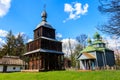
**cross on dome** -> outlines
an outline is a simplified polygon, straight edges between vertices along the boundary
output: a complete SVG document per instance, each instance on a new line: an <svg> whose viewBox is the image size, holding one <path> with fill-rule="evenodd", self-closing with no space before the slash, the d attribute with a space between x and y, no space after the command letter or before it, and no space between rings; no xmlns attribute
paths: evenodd
<svg viewBox="0 0 120 80"><path fill-rule="evenodd" d="M46 21L47 15L47 13L45 9L46 9L46 5L44 5L44 9L42 13L41 12L42 21L48 22Z"/></svg>

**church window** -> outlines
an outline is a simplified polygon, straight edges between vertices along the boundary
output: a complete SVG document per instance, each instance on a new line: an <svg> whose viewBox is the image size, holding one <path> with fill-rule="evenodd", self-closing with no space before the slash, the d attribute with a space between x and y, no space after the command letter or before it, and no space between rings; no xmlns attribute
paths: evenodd
<svg viewBox="0 0 120 80"><path fill-rule="evenodd" d="M100 47L100 44L96 44L96 47Z"/></svg>

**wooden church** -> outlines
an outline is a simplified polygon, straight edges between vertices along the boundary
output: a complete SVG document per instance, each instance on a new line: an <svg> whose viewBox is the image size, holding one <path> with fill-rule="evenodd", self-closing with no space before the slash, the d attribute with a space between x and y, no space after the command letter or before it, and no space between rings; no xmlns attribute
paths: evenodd
<svg viewBox="0 0 120 80"><path fill-rule="evenodd" d="M64 53L62 51L62 42L56 40L55 35L55 29L46 21L47 15L46 11L44 10L41 15L42 19L42 21L38 25L34 31L34 40L28 43L27 44L27 52L24 54L26 62L28 62L27 69L31 70L35 69L40 71L43 70L60 70L64 69Z"/></svg>
<svg viewBox="0 0 120 80"><path fill-rule="evenodd" d="M80 52L80 56L79 54L78 59L80 62L80 69L87 70L103 69L112 68L115 66L115 62L114 51L111 50L107 48L105 43L103 41L100 35L96 32L94 35L94 39L93 43L89 38L88 41L88 46Z"/></svg>

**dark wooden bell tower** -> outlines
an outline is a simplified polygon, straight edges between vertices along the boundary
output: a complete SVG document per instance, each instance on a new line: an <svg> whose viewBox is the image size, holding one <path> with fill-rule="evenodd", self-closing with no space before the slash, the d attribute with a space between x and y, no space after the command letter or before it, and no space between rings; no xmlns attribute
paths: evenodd
<svg viewBox="0 0 120 80"><path fill-rule="evenodd" d="M55 37L55 30L51 25L47 23L46 18L47 18L47 14L45 10L44 10L41 15L42 19L41 23L39 24L38 25L34 31L34 40L28 43L27 44L27 53L24 54L24 55L28 60L28 69L32 69L45 70L56 70L60 69L58 70L64 69L64 55L62 51L62 42L56 40Z"/></svg>

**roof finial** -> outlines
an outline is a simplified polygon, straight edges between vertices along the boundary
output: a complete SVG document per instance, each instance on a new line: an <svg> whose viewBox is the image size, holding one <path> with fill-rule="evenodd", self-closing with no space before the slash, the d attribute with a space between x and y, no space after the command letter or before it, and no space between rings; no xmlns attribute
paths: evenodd
<svg viewBox="0 0 120 80"><path fill-rule="evenodd" d="M45 8L46 10L46 4L44 4L44 9L41 15L42 19L42 21L45 21L46 23L47 14Z"/></svg>
<svg viewBox="0 0 120 80"><path fill-rule="evenodd" d="M87 40L89 46L90 44L91 46L92 42L90 38L89 36Z"/></svg>
<svg viewBox="0 0 120 80"><path fill-rule="evenodd" d="M46 9L46 5L45 3L43 8L44 8L45 11Z"/></svg>

